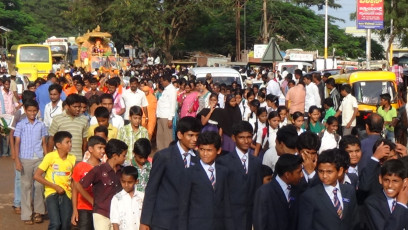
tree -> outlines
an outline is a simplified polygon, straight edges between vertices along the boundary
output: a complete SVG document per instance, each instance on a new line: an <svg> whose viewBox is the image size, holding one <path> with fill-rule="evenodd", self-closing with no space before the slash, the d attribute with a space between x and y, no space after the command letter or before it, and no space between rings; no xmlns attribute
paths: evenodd
<svg viewBox="0 0 408 230"><path fill-rule="evenodd" d="M21 0L2 0L0 3L0 22L6 27L13 31L8 35L8 45L10 46L16 44L33 43L37 43L45 40L46 36L44 32L44 26L37 22L29 15L21 11Z"/></svg>

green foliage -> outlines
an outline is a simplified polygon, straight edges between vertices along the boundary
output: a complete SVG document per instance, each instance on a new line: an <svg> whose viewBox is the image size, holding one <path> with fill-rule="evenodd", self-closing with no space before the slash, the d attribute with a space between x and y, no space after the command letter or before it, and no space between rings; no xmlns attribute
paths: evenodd
<svg viewBox="0 0 408 230"><path fill-rule="evenodd" d="M307 6L307 7L318 6L318 9L321 10L323 9L323 6L325 6L325 0L292 0L293 3L300 5ZM336 3L335 4L335 0L329 0L328 2L328 6L331 8L341 8L341 5L340 5Z"/></svg>
<svg viewBox="0 0 408 230"><path fill-rule="evenodd" d="M38 23L29 15L21 11L21 0L4 0L0 2L0 21L2 25L12 30L13 31L3 36L7 36L9 46L16 44L33 43L38 43L45 40L46 36L44 32L44 26Z"/></svg>

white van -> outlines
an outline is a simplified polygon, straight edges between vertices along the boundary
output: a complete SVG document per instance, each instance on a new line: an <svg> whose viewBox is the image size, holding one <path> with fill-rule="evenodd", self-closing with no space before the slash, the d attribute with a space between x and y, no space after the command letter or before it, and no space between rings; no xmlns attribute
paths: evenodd
<svg viewBox="0 0 408 230"><path fill-rule="evenodd" d="M297 69L299 69L306 73L310 71L308 70L313 68L313 65L307 62L281 62L279 63L278 64L278 69L282 74L283 70L283 67L286 67L286 71L288 71L288 73L294 74L294 71Z"/></svg>
<svg viewBox="0 0 408 230"><path fill-rule="evenodd" d="M206 77L206 76L209 72L212 76L212 79L214 83L225 83L226 85L230 85L235 81L243 87L243 82L241 74L236 70L231 68L215 67L196 67L198 68L193 68L189 70L189 73L196 76L196 80L200 80L205 81Z"/></svg>

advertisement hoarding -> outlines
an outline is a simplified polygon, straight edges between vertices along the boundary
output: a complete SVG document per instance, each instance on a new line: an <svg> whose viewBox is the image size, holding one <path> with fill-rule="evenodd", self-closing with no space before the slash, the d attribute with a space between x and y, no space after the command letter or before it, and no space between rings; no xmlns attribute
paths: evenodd
<svg viewBox="0 0 408 230"><path fill-rule="evenodd" d="M384 0L357 0L357 29L383 29L384 27Z"/></svg>

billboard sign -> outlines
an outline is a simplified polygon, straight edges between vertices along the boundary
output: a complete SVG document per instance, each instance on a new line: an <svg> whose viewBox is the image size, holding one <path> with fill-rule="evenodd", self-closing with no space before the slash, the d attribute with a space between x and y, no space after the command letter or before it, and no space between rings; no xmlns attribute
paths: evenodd
<svg viewBox="0 0 408 230"><path fill-rule="evenodd" d="M383 29L384 27L384 0L357 0L357 29Z"/></svg>

